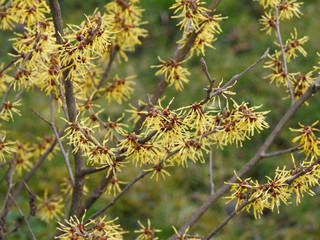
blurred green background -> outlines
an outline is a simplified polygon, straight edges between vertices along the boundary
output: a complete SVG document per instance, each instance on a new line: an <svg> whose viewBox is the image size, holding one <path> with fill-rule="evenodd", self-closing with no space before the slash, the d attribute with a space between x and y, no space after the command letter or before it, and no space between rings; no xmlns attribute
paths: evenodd
<svg viewBox="0 0 320 240"><path fill-rule="evenodd" d="M190 163L189 168L175 168L169 169L171 176L165 181L161 180L157 182L146 177L117 202L106 214L109 219L119 216L119 223L127 230L132 231L124 238L133 239L135 235L131 232L138 227L137 220L145 224L149 217L153 226L162 230L158 237L166 238L173 234L172 224L178 228L197 210L210 194L208 163L195 165ZM216 11L229 18L221 23L223 33L217 36L218 40L213 44L216 49L207 49L205 57L209 71L219 82L222 78L226 81L246 68L261 56L268 47L273 51L276 47L273 43L277 39L260 31L258 20L264 11L258 3L251 0L236 1L232 0L222 0ZM168 10L173 1L157 0L141 0L141 6L146 9L143 18L149 22L145 27L149 33L135 53L129 54L129 63L114 64L110 77L117 73L121 76L137 74L135 93L131 102L136 103L139 98L146 99L146 94L154 91L158 80L154 75L156 70L149 67L158 63L157 56L166 59L172 56L176 46L175 42L182 36L175 25L177 21L169 17L172 11ZM263 104L262 110L271 110L267 118L270 128L259 135L255 135L251 141L245 141L243 148L227 147L223 150L215 149L213 175L216 190L233 175L233 169L238 170L249 160L262 143L270 131L289 106L288 99L283 100L287 95L284 88L277 88L263 78L271 72L262 68L260 64L239 80L233 90L238 93L234 98L237 102L246 101L253 105ZM266 211L261 220L255 220L252 214L242 213L235 217L214 239L318 239L320 232L320 206L319 189L315 187L316 197L306 196L297 207L293 198L293 206L280 206L280 213ZM294 18L290 21L284 21L281 27L283 39L286 39L296 26L299 38L307 34L311 39L304 45L308 54L307 59L301 56L288 64L289 72L307 73L319 60L316 53L320 48L319 13L320 1L306 0L301 9L304 15L300 19ZM22 96L24 103L22 110L23 118L16 117L14 123L3 124L4 128L10 130L9 139L17 138L22 142L35 142L37 138L51 133L50 128L31 113L27 107L31 106L44 116L49 117L48 100L43 94L36 90L32 92L25 92ZM179 107L201 100L205 95L203 88L208 86L207 80L201 69L200 56L194 56L187 64L191 73L190 82L182 93L170 88L166 91L166 103L174 97L173 107ZM54 162L46 162L40 172L32 178L29 185L41 196L45 188L50 188L50 194L57 193L62 182L62 173L65 171L61 154L57 153ZM65 23L79 24L84 18L84 14L91 14L97 6L102 10L107 1L89 0L85 1L65 0L60 2ZM203 235L207 234L221 222L233 209L233 204L225 205L223 198L205 214L189 233ZM287 126L297 128L297 122L311 124L320 118L319 94L309 100L309 107L303 106L295 115ZM264 181L266 175L272 176L276 166L292 166L290 154L282 157L266 159L259 163L250 173L252 177ZM48 232L53 232L56 226L54 220L48 224L32 218L30 222L38 239L47 239ZM293 146L290 141L295 135L285 128L269 151L281 150ZM11 60L5 53L12 51L7 38L14 36L8 31L2 31L0 39L0 52L1 60L7 62ZM126 105L122 107L115 103L110 105L102 102L107 107L104 116L120 116ZM138 168L125 169L120 180L130 182L139 171ZM8 239L28 239L27 229L23 227L16 233L11 235ZM104 195L87 215L110 201L113 197ZM14 210L9 216L10 221L18 218L18 214ZM18 203L27 207L26 198L22 195ZM88 187L95 185L99 177L88 182ZM0 191L5 192L6 188L1 184ZM297 156L297 160L301 160L304 156Z"/></svg>

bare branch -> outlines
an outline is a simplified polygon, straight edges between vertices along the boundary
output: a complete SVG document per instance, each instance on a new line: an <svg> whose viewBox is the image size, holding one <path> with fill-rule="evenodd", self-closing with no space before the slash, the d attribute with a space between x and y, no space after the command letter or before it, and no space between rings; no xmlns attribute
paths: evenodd
<svg viewBox="0 0 320 240"><path fill-rule="evenodd" d="M74 154L75 168L75 183L73 189L71 202L70 213L71 216L75 215L78 216L80 209L81 201L83 196L84 176L81 171L84 167L84 161L82 152L79 150ZM69 68L63 72L65 88L65 93L68 115L68 121L72 122L76 120L77 112L75 96L73 87L73 83L69 74ZM58 44L62 44L63 40L62 37L64 36L62 20L61 11L60 6L58 0L49 0L50 7L55 29L57 42Z"/></svg>
<svg viewBox="0 0 320 240"><path fill-rule="evenodd" d="M34 109L31 107L28 108L33 112L31 113L33 113L42 120L46 123L51 126L51 122L46 119L42 116Z"/></svg>
<svg viewBox="0 0 320 240"><path fill-rule="evenodd" d="M73 175L69 160L69 156L66 153L61 141L55 125L54 118L52 102L52 98L50 93L49 96L49 102L51 121L51 126L55 136L60 148L62 154L66 165L69 177L70 182L72 186L73 188L75 183Z"/></svg>
<svg viewBox="0 0 320 240"><path fill-rule="evenodd" d="M214 97L215 96L220 95L224 91L230 86L235 83L236 79L237 80L245 74L259 63L264 60L267 56L269 51L269 47L260 58L247 68L242 72L241 73L234 76L222 87L219 89L215 91L210 94L210 99Z"/></svg>
<svg viewBox="0 0 320 240"><path fill-rule="evenodd" d="M250 201L246 200L226 218L212 231L202 240L208 240L210 239L222 229L233 217L249 204L255 201L258 198L255 198L251 200Z"/></svg>
<svg viewBox="0 0 320 240"><path fill-rule="evenodd" d="M261 155L262 158L268 158L277 156L282 155L289 153L296 152L294 151L300 150L298 149L302 146L301 145L287 149L282 150L270 153L266 153Z"/></svg>
<svg viewBox="0 0 320 240"><path fill-rule="evenodd" d="M294 102L294 94L292 89L291 84L287 76L288 74L287 62L286 61L285 53L282 40L281 37L280 28L278 12L279 10L277 6L275 6L276 18L276 29L279 42L282 54L283 59L284 69L286 76L286 81L288 86L289 94L290 92L291 104L295 103Z"/></svg>
<svg viewBox="0 0 320 240"><path fill-rule="evenodd" d="M213 176L212 172L213 170L213 157L212 155L213 149L212 145L210 148L209 157L209 171L210 187L210 192L212 196L214 193L214 189Z"/></svg>
<svg viewBox="0 0 320 240"><path fill-rule="evenodd" d="M17 57L15 58L9 63L0 70L0 75L6 70L12 66L16 61L20 59L20 57Z"/></svg>
<svg viewBox="0 0 320 240"><path fill-rule="evenodd" d="M36 240L35 236L26 218L19 207L18 206L14 198L10 193L9 196L13 202L19 213L26 225L30 233L33 240Z"/></svg>

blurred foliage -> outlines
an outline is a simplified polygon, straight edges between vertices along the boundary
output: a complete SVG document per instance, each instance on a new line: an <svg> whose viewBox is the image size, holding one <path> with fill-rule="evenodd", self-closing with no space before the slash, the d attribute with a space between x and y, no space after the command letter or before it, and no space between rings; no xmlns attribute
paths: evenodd
<svg viewBox="0 0 320 240"><path fill-rule="evenodd" d="M153 226L164 231L159 234L160 238L169 237L173 232L172 225L179 227L197 210L210 194L208 166L190 164L189 168L174 168L166 181L159 181L144 179L119 200L106 214L110 219L117 216L122 226L132 232L127 235L127 239L133 239L133 229L138 228L137 219L145 223L149 217ZM261 56L268 47L274 49L275 38L266 35L261 31L258 22L263 10L252 0L237 1L231 0L222 0L216 11L229 18L221 23L223 31L214 44L215 50L208 49L205 58L209 71L219 82L222 78L226 81L243 70ZM131 102L135 104L140 97L145 101L146 93L152 93L156 86L158 79L154 76L155 70L149 67L157 63L157 55L165 59L173 55L176 46L175 42L180 36L175 20L170 18L170 0L141 0L141 5L145 8L144 19L148 21L148 36L134 54L129 55L129 63L117 64L113 67L111 77L116 73L123 75L139 74L136 81L136 93ZM282 100L286 95L283 89L277 88L262 77L268 74L260 64L239 80L234 89L236 102L247 101L256 105L263 104L263 110L272 110L267 117L271 128L244 143L243 148L228 147L223 150L214 149L214 181L216 188L233 175L233 169L238 169L250 159L289 105L288 99ZM319 219L320 215L320 197L304 197L300 206L281 206L280 214L268 212L259 220L255 220L252 214L240 213L219 233L215 239L317 239L320 233ZM320 1L306 0L302 8L304 15L301 19L295 18L280 27L284 38L297 26L300 36L307 35L311 38L304 46L308 53L308 58L300 57L289 64L289 71L305 73L316 64L316 53L320 48L319 13ZM206 95L204 89L209 84L201 69L200 58L196 56L188 62L191 74L190 81L183 92L177 92L172 88L167 89L165 102L169 102L174 97L173 106L178 107L200 100ZM26 107L22 111L23 117L15 119L14 125L9 123L5 127L11 132L9 137L36 142L36 137L41 137L51 129L41 121ZM37 192L43 192L46 187L53 193L58 192L60 182L55 181L65 171L62 157L57 153L55 162L46 162L43 171L36 174L28 184ZM60 0L65 24L70 23L76 24L81 22L85 14L89 14L97 7L102 8L106 1L98 0L79 1L75 0ZM191 230L191 233L206 234L218 225L234 208L232 203L226 206L223 199L213 206ZM292 165L290 155L264 160L249 173L253 178L264 179L265 175L272 174L276 166ZM296 128L299 121L305 124L311 124L320 118L319 106L316 97L309 99L310 107L303 106L288 125ZM34 108L45 117L49 117L48 101L41 93L35 91L22 93L26 105ZM36 224L31 218L30 223L39 239L46 239L48 232L54 232L55 223L45 224ZM279 150L292 146L290 139L295 135L284 130L269 151ZM0 57L7 62L11 59L5 55L12 50L7 40L13 33L2 31L0 39ZM105 105L105 116L120 116L123 110L118 104L108 105L101 100L100 105ZM122 181L130 182L140 170L139 169L124 169ZM88 214L98 209L111 200L113 196L103 196ZM27 239L20 230L7 239ZM87 182L89 189L97 183L99 176ZM18 201L22 208L28 204L22 194ZM8 218L19 219L18 212L11 212ZM320 189L315 189L318 196ZM58 124L62 119L56 119ZM4 171L0 170L1 177Z"/></svg>

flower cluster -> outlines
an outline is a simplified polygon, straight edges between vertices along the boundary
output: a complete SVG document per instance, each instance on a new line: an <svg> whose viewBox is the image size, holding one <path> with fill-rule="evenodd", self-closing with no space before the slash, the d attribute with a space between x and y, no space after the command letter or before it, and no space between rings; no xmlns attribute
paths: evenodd
<svg viewBox="0 0 320 240"><path fill-rule="evenodd" d="M156 237L155 238L155 233L160 232L162 231L154 228L151 228L151 222L149 218L147 222L148 224L146 228L139 220L138 223L141 229L133 231L136 233L139 233L139 236L135 239L138 240L147 240L152 239L157 240L160 238Z"/></svg>
<svg viewBox="0 0 320 240"><path fill-rule="evenodd" d="M272 54L267 56L271 59L265 63L264 67L272 70L272 73L266 76L271 82L275 82L277 86L285 86L291 92L293 100L298 100L305 92L315 79L313 76L317 67L305 74L304 75L298 72L294 73L288 71L287 63L297 58L299 53L305 58L307 54L303 46L308 40L309 36L298 37L297 29L294 27L294 32L290 34L292 36L282 43L281 36L278 36L278 43L274 43L281 49L276 51ZM291 1L265 0L259 0L260 4L265 8L265 13L259 21L263 26L261 30L266 30L267 35L274 31L277 35L281 34L278 28L282 19L290 19L295 16L299 18L302 14L299 9L303 3L295 0Z"/></svg>
<svg viewBox="0 0 320 240"><path fill-rule="evenodd" d="M121 227L120 225L115 223L116 219L109 221L104 218L106 217L95 219L91 219L86 223L84 223L84 219L85 215L83 215L81 221L75 216L70 218L70 219L65 221L65 223L59 223L60 227L58 229L63 233L56 237L56 239L66 240L75 239L105 239L122 240L123 236L122 235L126 233Z"/></svg>
<svg viewBox="0 0 320 240"><path fill-rule="evenodd" d="M294 167L288 171L285 167L282 169L276 168L274 179L267 177L268 181L264 184L261 184L256 180L249 178L242 180L237 176L239 183L225 183L230 185L232 194L226 198L229 202L233 200L237 200L236 211L240 211L239 206L242 204L246 204L242 210L253 211L255 218L260 218L265 208L272 210L276 207L279 214L279 209L281 202L286 205L290 204L293 197L295 194L296 204L301 203L301 198L306 193L312 196L314 193L310 188L316 185L319 185L318 178L320 171L319 159L315 160L312 157L311 160L304 161L297 167L293 159Z"/></svg>
<svg viewBox="0 0 320 240"><path fill-rule="evenodd" d="M205 56L205 47L215 48L211 45L216 39L215 35L222 32L220 25L220 22L227 17L221 17L222 14L214 15L212 11L204 7L204 2L200 2L199 0L177 0L169 9L175 9L173 18L178 18L182 20L176 25L180 26L180 30L183 30L183 38L177 42L180 46L180 50L186 45L190 38L192 38L192 45L189 52L189 57L191 57L196 50L197 55L201 54ZM189 82L187 76L190 75L189 71L185 68L181 67L181 64L188 60L178 61L174 59L170 59L165 61L159 58L159 60L162 64L151 67L161 68L155 73L156 76L161 75L165 75L165 79L169 84L169 86L174 85L176 90L183 90L183 86Z"/></svg>
<svg viewBox="0 0 320 240"><path fill-rule="evenodd" d="M53 196L50 198L48 198L48 192L49 191L45 190L44 197L42 200L39 196L38 199L40 202L39 206L36 208L40 210L40 218L48 223L50 220L54 219L58 219L61 217L63 210L62 197L58 196L58 197Z"/></svg>
<svg viewBox="0 0 320 240"><path fill-rule="evenodd" d="M311 156L318 157L320 156L320 150L318 145L320 144L320 139L316 137L315 132L319 132L320 130L313 127L320 121L317 121L310 126L306 126L299 123L300 129L296 129L290 128L291 131L298 132L301 134L292 140L292 142L298 142L298 140L301 147L300 147L307 157L311 154Z"/></svg>
<svg viewBox="0 0 320 240"><path fill-rule="evenodd" d="M131 80L137 76L130 76L125 78L121 78L120 79L118 75L116 75L113 80L112 82L107 83L107 86L103 89L101 93L102 93L109 103L113 100L120 104L124 101L128 100L133 92L134 91L132 87L135 83Z"/></svg>
<svg viewBox="0 0 320 240"><path fill-rule="evenodd" d="M169 86L174 85L176 90L183 90L183 86L189 82L187 76L190 75L189 71L185 68L181 66L181 64L186 61L178 62L174 60L169 60L165 61L160 59L160 57L158 57L160 62L163 64L152 66L150 67L155 68L161 68L154 74L157 76L161 75L165 75L165 79L169 84Z"/></svg>
<svg viewBox="0 0 320 240"><path fill-rule="evenodd" d="M127 62L128 59L125 53L127 51L135 51L135 46L141 44L140 37L147 37L147 31L141 27L143 25L147 23L142 21L142 15L143 9L136 5L140 0L116 0L109 3L105 5L107 13L105 16L105 20L107 23L108 27L113 33L112 46L115 46L120 53L120 56L124 58Z"/></svg>
<svg viewBox="0 0 320 240"><path fill-rule="evenodd" d="M41 22L46 19L45 14L49 12L49 8L46 1L36 0L27 0L23 1L15 0L8 1L4 6L5 0L0 0L0 29L11 29L18 23L27 25L27 27L35 27L37 24L37 22Z"/></svg>

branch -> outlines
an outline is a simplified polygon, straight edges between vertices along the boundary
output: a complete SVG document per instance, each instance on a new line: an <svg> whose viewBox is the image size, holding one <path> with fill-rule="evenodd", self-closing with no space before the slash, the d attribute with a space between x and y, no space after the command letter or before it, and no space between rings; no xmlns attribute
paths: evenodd
<svg viewBox="0 0 320 240"><path fill-rule="evenodd" d="M28 108L33 112L31 113L33 113L42 120L46 123L51 126L51 122L46 119L42 116L34 109L31 107Z"/></svg>
<svg viewBox="0 0 320 240"><path fill-rule="evenodd" d="M251 158L247 164L240 169L237 173L240 179L261 160L266 151L270 146L283 128L303 103L311 96L319 90L320 86L320 76L319 76L315 81L301 97L293 104L289 108L285 114L274 128L256 154ZM216 191L214 195L210 196L202 205L192 217L179 229L178 233L183 234L189 226L190 227L199 220L199 219L216 201L230 189L230 184L225 184ZM233 176L232 178L228 180L228 183L234 183L238 181L237 177ZM176 234L175 234L168 239L173 240L176 238Z"/></svg>
<svg viewBox="0 0 320 240"><path fill-rule="evenodd" d="M296 146L291 148L278 151L270 153L266 153L261 155L262 158L268 158L277 156L282 155L289 153L296 152L294 151L300 150L298 149L302 146L300 145L298 146Z"/></svg>
<svg viewBox="0 0 320 240"><path fill-rule="evenodd" d="M102 87L102 86L107 78L111 69L113 63L116 55L117 53L120 49L118 45L112 47L107 66L98 84L96 88L97 90Z"/></svg>
<svg viewBox="0 0 320 240"><path fill-rule="evenodd" d="M26 218L19 207L18 206L14 198L10 193L9 196L13 202L19 213L26 225L31 235L33 240L36 240L35 236Z"/></svg>
<svg viewBox="0 0 320 240"><path fill-rule="evenodd" d="M237 80L245 74L259 63L264 60L267 56L269 52L269 48L268 48L261 57L246 69L242 72L241 73L234 76L222 87L215 91L210 94L210 99L211 99L216 96L219 95L235 82Z"/></svg>
<svg viewBox="0 0 320 240"><path fill-rule="evenodd" d="M15 165L15 163L14 160L11 166L11 169L9 177L8 188L8 190L4 200L2 208L0 213L0 221L2 222L1 220L4 219L6 212L10 207L9 204L10 206L8 199L9 201L9 195L10 195L14 185L12 182Z"/></svg>
<svg viewBox="0 0 320 240"><path fill-rule="evenodd" d="M53 131L60 148L62 154L66 165L70 181L70 182L73 188L75 183L73 175L70 164L69 159L69 157L67 153L66 153L64 148L60 140L60 138L55 125L54 121L54 117L52 103L52 98L50 93L49 96L49 102L51 121L51 127Z"/></svg>
<svg viewBox="0 0 320 240"><path fill-rule="evenodd" d="M9 63L0 70L0 75L6 70L12 66L16 61L20 59L20 57L17 57L15 58Z"/></svg>
<svg viewBox="0 0 320 240"><path fill-rule="evenodd" d="M113 200L104 207L95 213L90 216L85 222L91 221L89 220L95 218L101 214L106 210L115 204L118 199L132 187L132 186L146 175L150 173L150 171L145 171L145 168L147 164L145 164L143 168L139 174L124 188L123 189ZM157 164L156 165L160 164L164 161L162 160Z"/></svg>
<svg viewBox="0 0 320 240"><path fill-rule="evenodd" d="M312 168L316 165L320 163L320 157L318 158L310 165L308 167L303 169L296 174L294 175L290 178L285 181L285 183L289 184L293 182L294 180L303 175L307 173L312 170Z"/></svg>
<svg viewBox="0 0 320 240"><path fill-rule="evenodd" d="M245 201L235 210L226 218L212 231L202 240L208 240L210 239L224 227L228 222L244 208L249 204L256 200L258 198L255 198L249 201Z"/></svg>
<svg viewBox="0 0 320 240"><path fill-rule="evenodd" d="M212 145L210 148L209 157L209 171L210 187L210 192L212 196L214 193L214 189L213 176L212 172L213 170L213 157L212 155L213 149Z"/></svg>
<svg viewBox="0 0 320 240"><path fill-rule="evenodd" d="M276 29L279 42L282 54L284 66L284 68L286 76L286 80L288 87L290 95L291 100L291 104L295 103L294 102L294 96L290 81L289 80L287 76L288 74L288 70L286 60L285 53L282 40L281 37L280 28L278 12L278 8L279 7L275 6L276 18Z"/></svg>
<svg viewBox="0 0 320 240"><path fill-rule="evenodd" d="M74 215L78 216L81 204L81 201L83 196L84 176L81 171L82 168L84 168L84 160L81 151L77 151L74 155L75 167L75 183L73 189L71 203L70 212L70 216ZM69 77L69 68L63 72L64 81L65 85L65 94L67 106L68 116L68 121L72 122L76 120L77 112L75 96L73 87L73 83L71 80L71 76ZM49 0L51 12L53 19L56 35L57 43L62 45L63 41L62 37L64 36L63 28L62 19L60 6L58 0Z"/></svg>

